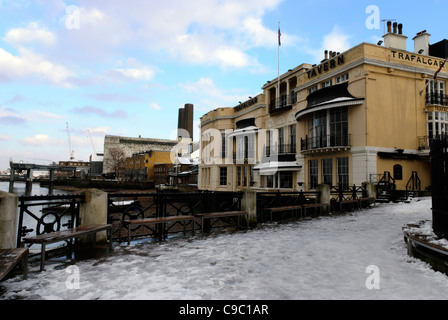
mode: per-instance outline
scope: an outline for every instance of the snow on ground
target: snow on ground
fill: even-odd
[[[161,243],[141,242],[129,246],[116,244],[112,255],[97,259],[79,261],[74,264],[79,272],[79,289],[73,289],[72,282],[75,273],[67,273],[67,265],[47,264],[45,272],[38,273],[38,265],[32,265],[27,282],[18,276],[0,284],[0,299],[40,299],[131,300],[135,299],[160,300],[268,300],[337,299],[352,300],[445,299],[448,295],[448,277],[431,269],[426,263],[408,256],[403,238],[402,226],[406,224],[431,219],[431,198],[426,198],[407,204],[378,204],[373,208],[339,216],[324,217],[281,224],[268,224],[254,230],[231,233],[219,233],[207,236],[198,235],[187,239],[174,239]],[[368,278],[373,275],[367,268],[372,265],[377,267],[379,272],[379,289],[368,289],[366,285]]]

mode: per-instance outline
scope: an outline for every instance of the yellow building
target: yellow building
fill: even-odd
[[[238,190],[243,188],[289,190],[313,190],[320,184],[351,186],[370,182],[375,183],[385,177],[391,177],[398,190],[430,188],[429,142],[431,138],[448,131],[448,100],[445,94],[445,83],[448,78],[445,66],[445,59],[448,55],[447,39],[430,46],[430,36],[426,31],[418,33],[414,38],[414,48],[410,52],[406,47],[407,37],[402,34],[402,25],[388,23],[388,32],[384,37],[384,45],[363,43],[342,53],[327,51],[322,53],[322,62],[318,65],[303,64],[268,82],[262,87],[263,93],[234,108],[222,108],[209,112],[201,118],[201,163],[199,173],[199,189],[218,190]]]
[[[145,181],[154,182],[154,170],[155,164],[172,164],[170,156],[171,152],[170,151],[154,150],[149,150],[149,151],[137,153],[126,159],[125,179],[128,181]]]

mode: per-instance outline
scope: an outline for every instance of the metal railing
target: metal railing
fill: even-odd
[[[426,105],[435,105],[448,106],[448,96],[443,94],[437,93],[427,93],[426,96]]]
[[[19,197],[19,215],[17,241],[17,245],[21,246],[23,237],[31,233],[38,235],[59,231],[79,226],[79,210],[80,204],[84,202],[85,196],[81,194],[76,195],[35,196],[23,196]]]
[[[292,154],[296,154],[297,149],[297,145],[295,144],[282,144],[278,145],[272,146],[267,146],[266,149],[266,156],[268,157],[272,155]]]
[[[351,134],[346,135],[331,135],[308,138],[307,135],[305,139],[301,139],[301,151],[306,151],[320,149],[338,147],[351,147]]]
[[[282,97],[278,98],[277,98],[273,101],[270,102],[269,107],[270,112],[273,113],[284,110],[285,109],[290,109],[297,101],[297,97],[294,93],[293,95],[282,95]]]
[[[121,221],[125,219],[136,219],[185,215],[192,215],[200,213],[215,212],[237,211],[241,209],[241,203],[242,193],[238,192],[192,192],[188,193],[174,192],[159,192],[155,193],[108,193],[108,223],[113,225],[113,234],[116,238],[120,236]],[[158,225],[153,228],[149,226],[143,225],[137,227],[131,230],[131,237],[143,237],[152,236],[161,237],[165,236],[169,233],[175,233],[179,232],[180,228],[176,223],[168,227]]]

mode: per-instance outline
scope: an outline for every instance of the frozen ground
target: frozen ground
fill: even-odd
[[[407,204],[390,204],[378,205],[374,208],[336,217],[325,217],[285,224],[269,224],[255,230],[214,235],[205,237],[198,235],[187,240],[182,239],[172,240],[162,243],[144,243],[115,247],[114,254],[101,259],[80,261],[75,264],[79,274],[79,288],[73,288],[76,273],[67,273],[66,265],[48,264],[45,272],[39,274],[37,265],[32,265],[28,281],[23,281],[20,276],[0,283],[0,299],[72,299],[131,300],[135,299],[202,300],[238,300],[347,299],[351,300],[402,299],[446,299],[448,295],[448,277],[431,269],[427,264],[407,256],[401,228],[405,224],[422,220],[431,220],[431,200],[427,198]],[[379,273],[379,289],[367,289],[366,282],[368,277],[376,274],[367,273],[366,269],[371,265],[376,266]]]

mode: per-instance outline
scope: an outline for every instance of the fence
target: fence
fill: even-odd
[[[448,239],[448,196],[447,198],[448,190],[448,135],[443,135],[431,141],[431,168],[432,190],[433,231],[437,236]]]
[[[60,195],[56,196],[23,196],[19,197],[19,215],[18,222],[17,243],[19,246],[22,242],[22,238],[31,233],[37,235],[44,234],[71,228],[79,225],[79,209],[80,205],[85,199],[84,195]]]
[[[257,212],[257,221],[263,221],[264,209],[269,208],[273,208],[287,206],[294,206],[315,203],[319,202],[320,192],[316,191],[300,192],[279,192],[257,192],[256,202]]]
[[[108,223],[113,224],[113,235],[116,239],[120,237],[120,221],[127,219],[137,219],[155,217],[163,217],[183,215],[192,215],[200,213],[235,211],[241,210],[241,205],[242,193],[238,192],[217,192],[169,193],[160,192],[156,193],[108,193]],[[167,228],[161,225],[152,228],[149,226],[139,226],[131,230],[133,237],[144,237],[151,234],[157,237],[163,237],[170,233],[176,233],[180,231],[182,226],[175,223]]]

